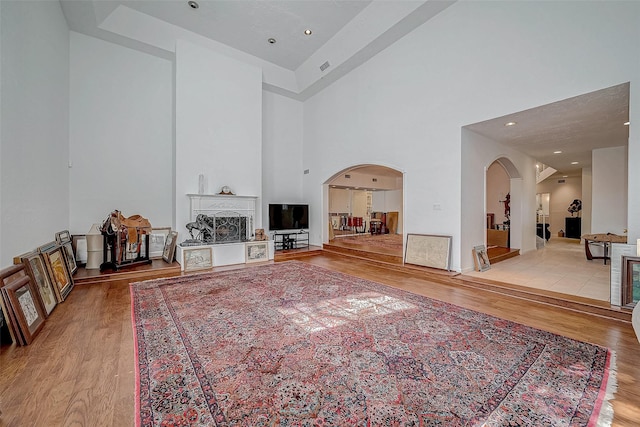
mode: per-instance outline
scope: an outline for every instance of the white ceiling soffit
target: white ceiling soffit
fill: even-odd
[[[558,170],[558,174],[576,174],[583,168],[592,165],[592,151],[600,148],[628,146],[629,127],[623,124],[629,121],[629,82],[571,98],[467,126],[465,128],[505,145],[513,148],[533,158],[537,161]],[[511,126],[506,126],[507,122],[516,124]]]
[[[263,68],[263,88],[300,100],[309,98],[451,5],[455,1],[423,0],[418,1],[358,0],[307,0],[303,1],[241,0],[199,0],[199,8],[194,10],[183,0],[116,1],[108,0],[59,0],[71,30],[99,38],[161,57],[174,58],[176,39],[184,39],[204,46],[223,54]],[[331,65],[322,72],[319,66],[327,62]],[[303,35],[306,28],[313,30],[312,36]],[[271,36],[278,41],[274,44],[266,42]]]

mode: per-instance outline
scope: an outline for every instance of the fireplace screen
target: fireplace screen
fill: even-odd
[[[238,216],[213,216],[214,224],[214,238],[213,242],[217,243],[240,242],[246,240],[246,217]]]
[[[188,224],[186,226],[193,239],[188,243],[195,244],[200,241],[205,244],[242,242],[248,240],[247,230],[249,225],[249,218],[233,212],[222,212],[209,216],[201,214],[197,216],[196,221]]]

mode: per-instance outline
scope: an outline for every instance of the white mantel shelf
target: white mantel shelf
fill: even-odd
[[[225,194],[219,193],[217,194],[187,194],[188,197],[199,198],[207,198],[205,199],[219,198],[224,199],[222,198],[251,199],[257,199],[257,196],[247,196],[231,194]]]
[[[240,213],[251,218],[253,226],[255,218],[256,205],[258,196],[243,196],[219,194],[187,194],[190,200],[190,220],[193,222],[198,214],[210,215],[220,212],[231,211]]]

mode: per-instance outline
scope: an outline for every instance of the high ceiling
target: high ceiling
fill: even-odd
[[[191,7],[187,0],[125,1],[102,0],[94,1],[96,10],[105,17],[119,6],[124,6],[240,50],[290,70],[295,70],[320,47],[324,44],[367,6],[371,0],[346,0],[338,1],[316,0],[292,1],[212,0],[197,0],[197,8]],[[313,32],[309,36],[303,32],[308,29]],[[268,42],[270,38],[276,39],[274,44]]]
[[[629,121],[629,84],[625,83],[542,106],[467,126],[466,128],[529,155],[538,161],[557,170],[558,174],[571,175],[579,174],[582,168],[590,166],[592,162],[591,157],[592,150],[602,148],[628,146],[629,126],[624,124]],[[506,123],[516,123],[509,127]]]
[[[441,12],[456,1],[448,0],[194,0],[166,0],[59,0],[68,24],[71,30],[170,59],[175,52],[176,40],[195,41],[221,53],[262,67],[265,88],[294,98],[304,100],[316,93]]]
[[[191,7],[188,0],[60,0],[67,22],[72,30],[126,46],[162,56],[172,57],[176,37],[210,42],[212,47],[229,54],[240,52],[248,58],[258,58],[263,69],[263,88],[300,100],[307,99],[454,3],[448,0],[406,0],[394,2],[373,0],[197,0],[198,8]],[[627,145],[629,112],[629,84],[621,84],[613,87],[467,126],[471,130],[521,151],[564,174],[579,174],[581,168],[591,165],[591,150],[599,148]],[[331,63],[327,69],[319,70],[325,61]],[[515,122],[515,126],[504,126],[509,122]],[[303,33],[311,29],[311,35]]]

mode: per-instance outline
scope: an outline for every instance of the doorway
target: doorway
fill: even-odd
[[[404,205],[403,190],[403,173],[393,168],[377,165],[357,165],[338,172],[325,182],[326,208],[325,216],[328,229],[328,237],[324,245],[333,245],[348,246],[363,251],[397,257],[401,262],[403,251],[403,209]]]
[[[494,161],[487,167],[485,175],[485,210],[486,220],[485,241],[490,262],[494,263],[502,261],[519,255],[520,251],[515,247],[512,232],[511,198],[512,194],[510,170],[516,169],[507,158],[501,158]]]

